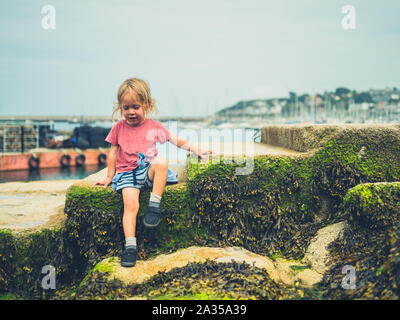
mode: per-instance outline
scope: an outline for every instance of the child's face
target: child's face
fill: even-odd
[[[144,108],[139,96],[136,92],[132,91],[133,92],[128,92],[122,96],[121,102],[123,115],[129,125],[135,126],[140,124],[144,122],[145,118]]]

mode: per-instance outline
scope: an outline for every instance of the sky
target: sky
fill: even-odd
[[[207,116],[242,100],[287,97],[289,92],[316,94],[343,86],[360,91],[372,88],[400,87],[400,1],[396,0],[268,0],[230,0],[166,0],[160,1],[112,0],[1,0],[0,8],[0,115],[111,115],[119,86],[126,78],[137,77],[148,80],[161,116]],[[343,22],[350,12],[341,12],[346,4],[354,7],[354,29],[343,28]],[[45,5],[53,6],[55,15],[50,17],[48,10],[42,11]],[[54,20],[54,29],[44,27]]]

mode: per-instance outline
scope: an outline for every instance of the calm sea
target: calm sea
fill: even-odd
[[[0,172],[0,183],[8,182],[23,181],[21,182],[44,180],[67,180],[82,179],[92,174],[97,172],[106,166],[90,165],[92,166],[88,166],[78,167],[72,166],[69,168],[49,168],[34,170],[24,170],[4,171]]]

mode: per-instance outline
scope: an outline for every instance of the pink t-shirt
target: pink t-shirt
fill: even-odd
[[[138,153],[143,153],[146,157],[146,161],[152,162],[157,155],[156,143],[158,142],[163,144],[169,140],[169,131],[158,121],[147,118],[143,123],[137,126],[131,126],[124,120],[118,121],[112,128],[105,140],[113,145],[118,145],[118,150],[116,164],[116,172],[127,172],[133,170],[138,166],[137,161],[139,158]]]

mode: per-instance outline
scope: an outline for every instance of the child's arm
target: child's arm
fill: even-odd
[[[109,152],[107,162],[107,175],[106,179],[102,181],[96,182],[96,185],[104,185],[104,188],[108,188],[106,187],[111,184],[113,178],[115,173],[116,158],[117,156],[118,146],[114,145],[112,145]]]
[[[200,157],[203,158],[205,154],[214,153],[212,150],[203,150],[194,146],[194,145],[187,141],[177,136],[170,134],[169,138],[169,142],[170,142],[180,148],[186,150],[190,152],[191,151],[193,152]]]

